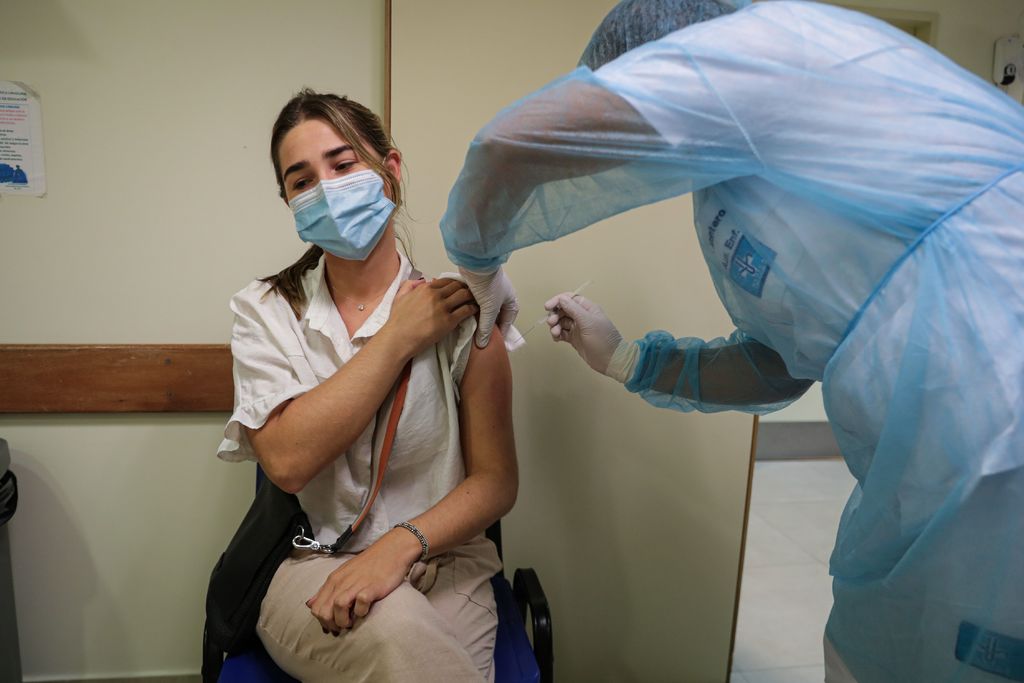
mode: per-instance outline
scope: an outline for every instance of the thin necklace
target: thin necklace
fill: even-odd
[[[357,303],[356,306],[357,310],[361,312],[365,310],[368,305],[380,301],[390,288],[392,286],[389,284],[381,293],[372,299],[365,303]]]
[[[392,284],[389,284],[380,294],[364,303],[356,303],[356,307],[358,311],[363,312],[370,303],[374,303],[382,298],[390,288]],[[330,278],[327,278],[327,282],[329,290],[333,299],[333,286],[330,281]],[[348,300],[343,297],[343,301]]]

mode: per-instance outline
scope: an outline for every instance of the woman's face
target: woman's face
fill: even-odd
[[[307,119],[289,131],[282,140],[278,151],[280,167],[282,171],[286,202],[324,180],[336,178],[367,169],[367,165],[359,160],[350,144],[330,125],[320,119]],[[384,160],[385,165],[400,181],[400,156],[392,149]]]

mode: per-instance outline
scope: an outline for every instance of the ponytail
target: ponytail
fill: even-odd
[[[301,318],[301,310],[307,303],[305,291],[302,285],[302,281],[304,274],[318,265],[324,252],[321,247],[313,245],[294,263],[275,275],[260,278],[261,282],[270,284],[270,288],[267,293],[276,293],[287,301],[297,319]]]

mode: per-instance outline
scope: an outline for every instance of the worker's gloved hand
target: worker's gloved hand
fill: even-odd
[[[504,338],[508,339],[509,330],[518,315],[519,307],[514,288],[511,282],[500,267],[492,273],[479,273],[460,267],[459,270],[479,306],[479,320],[476,337],[476,345],[482,349],[488,345],[494,325],[497,324]]]
[[[620,333],[598,305],[581,296],[566,292],[556,296],[545,303],[545,308],[552,313],[546,318],[554,341],[565,341],[570,343],[591,368],[620,382],[624,383],[631,378],[636,366],[639,348],[635,343],[624,341]]]

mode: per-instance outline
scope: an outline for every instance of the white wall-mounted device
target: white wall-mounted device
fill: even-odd
[[[1001,38],[995,43],[992,79],[994,83],[1018,102],[1024,102],[1024,42],[1022,38],[1024,34],[1024,13],[1018,20],[1018,33]]]

